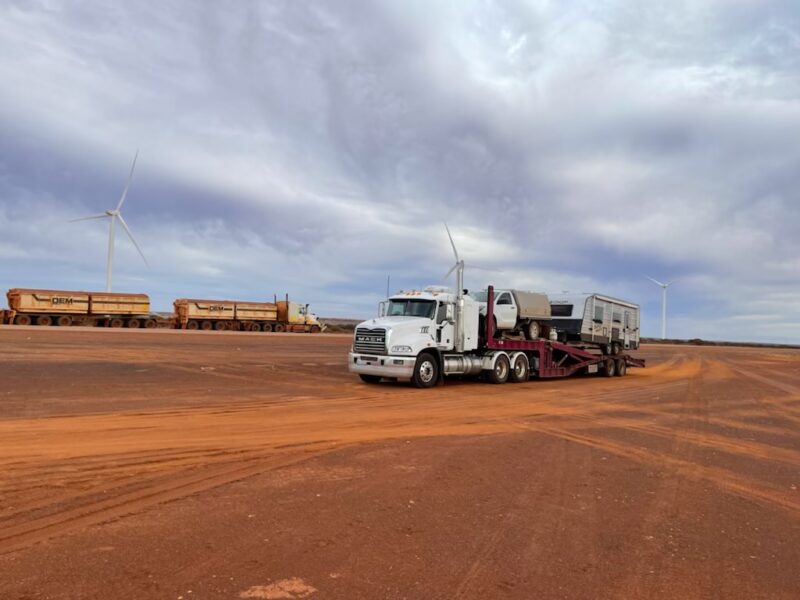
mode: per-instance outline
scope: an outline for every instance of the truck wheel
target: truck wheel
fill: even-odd
[[[44,315],[43,316],[39,316],[36,320],[36,324],[40,326],[50,326],[52,323],[52,319],[50,316]]]
[[[380,382],[381,378],[380,376],[364,374],[360,374],[359,376],[361,380],[365,383],[370,384],[376,384]]]
[[[17,315],[14,320],[15,325],[21,325],[26,326],[31,325],[32,320],[29,315]]]
[[[536,321],[530,321],[525,328],[525,337],[529,340],[534,340],[540,337],[541,331],[540,324]]]
[[[621,358],[622,359],[616,359],[616,376],[622,376],[626,375],[627,367],[625,359]]]
[[[493,368],[487,372],[488,381],[494,384],[501,384],[506,383],[509,377],[510,369],[509,358],[505,355],[501,354],[496,360]]]
[[[254,322],[252,323],[251,324],[251,331],[256,332],[260,332],[262,329],[261,324],[257,323],[258,322]]]
[[[321,332],[321,328],[319,326],[315,325],[314,324],[311,328],[310,333],[314,334],[319,333]]]
[[[273,329],[273,327],[271,323],[264,323],[263,326],[263,331],[266,332],[271,332]]]
[[[63,327],[68,327],[72,325],[72,318],[68,316],[64,315],[64,316],[59,317],[57,321],[58,326]]]
[[[610,358],[606,358],[603,363],[603,375],[607,377],[613,377],[616,373],[616,361]]]
[[[139,328],[141,324],[139,320],[137,319],[130,319],[127,324],[128,328]]]
[[[148,329],[152,329],[157,327],[157,323],[155,319],[147,319],[144,324],[145,328]]]
[[[201,325],[200,326],[202,330],[206,331],[210,331],[213,329],[214,325],[212,321],[202,321]]]
[[[275,325],[274,330],[276,332],[284,332],[285,330],[285,326],[281,323],[279,323]]]
[[[218,321],[214,323],[214,329],[217,331],[221,331],[225,329],[226,327],[226,323],[222,321]]]
[[[430,353],[425,352],[420,354],[416,362],[412,379],[412,383],[418,388],[430,388],[436,385],[438,381],[439,370],[436,360]]]
[[[196,321],[195,320],[191,320],[187,322],[186,327],[187,330],[197,330],[200,328],[200,324]]]
[[[114,318],[109,321],[109,327],[115,328],[119,328],[123,326],[123,320],[119,318]]]
[[[527,358],[524,354],[519,354],[515,359],[509,375],[509,380],[513,383],[520,383],[528,380],[529,370],[529,362]]]
[[[614,342],[615,343],[612,343],[610,347],[611,349],[610,353],[613,355],[618,355],[620,352],[620,346],[618,343]]]

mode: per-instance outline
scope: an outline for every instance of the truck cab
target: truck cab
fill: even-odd
[[[349,355],[349,371],[359,374],[363,381],[373,383],[383,378],[405,378],[424,377],[416,367],[419,359],[423,354],[440,363],[442,353],[452,352],[460,342],[455,338],[462,329],[464,347],[474,349],[478,342],[478,306],[470,297],[462,297],[463,326],[457,328],[458,297],[449,288],[429,287],[421,291],[404,291],[391,297],[382,305],[379,317],[360,323],[355,330],[353,348]]]

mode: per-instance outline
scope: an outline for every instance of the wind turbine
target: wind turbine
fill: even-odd
[[[460,258],[449,228],[445,222],[444,224],[453,250],[456,261],[455,263],[443,278],[445,280],[456,270],[457,282],[457,294],[460,296],[463,292],[463,275],[465,267],[469,267],[471,269],[475,269],[487,271],[499,272],[499,269],[493,269],[472,265],[468,265],[462,260]]]
[[[648,276],[644,276],[648,279],[654,283],[662,288],[662,307],[661,330],[661,340],[666,339],[666,315],[667,293],[667,288],[674,282],[664,283],[659,281]]]
[[[112,288],[112,276],[115,241],[115,226],[117,219],[123,228],[145,263],[148,267],[149,264],[124,219],[121,213],[122,206],[126,198],[133,175],[138,155],[137,149],[127,182],[116,208],[107,210],[100,214],[90,216],[71,220],[71,222],[109,218],[109,237],[107,267],[107,278],[106,291],[110,292]]]

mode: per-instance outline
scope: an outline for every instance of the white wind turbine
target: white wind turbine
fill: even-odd
[[[147,266],[150,266],[124,219],[121,213],[122,206],[126,198],[133,175],[138,155],[137,149],[126,185],[116,208],[107,210],[100,214],[90,216],[71,220],[71,222],[109,218],[109,236],[107,270],[107,278],[106,291],[110,292],[112,288],[112,278],[113,262],[115,242],[115,226],[117,219],[123,228]]]
[[[662,307],[661,330],[661,339],[666,339],[666,316],[667,294],[667,288],[674,282],[664,283],[659,281],[648,276],[644,276],[648,279],[654,283],[662,288]]]

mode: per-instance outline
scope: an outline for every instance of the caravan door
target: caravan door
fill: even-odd
[[[630,349],[630,311],[626,310],[624,313],[623,341],[623,345],[625,349]]]

